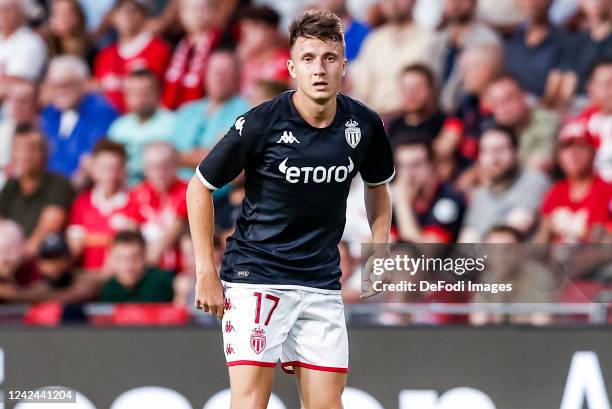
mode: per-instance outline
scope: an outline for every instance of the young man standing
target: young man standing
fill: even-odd
[[[380,118],[370,109],[338,92],[347,66],[341,20],[333,12],[307,11],[294,21],[290,29],[291,58],[287,63],[290,75],[297,80],[297,90],[284,93],[239,117],[232,128],[199,166],[187,192],[189,220],[195,252],[197,276],[195,306],[221,318],[232,393],[232,408],[266,408],[273,384],[274,368],[280,359],[283,369],[296,374],[305,409],[339,409],[348,369],[348,342],[339,282],[341,276],[337,246],[345,224],[346,201],[352,178],[359,172],[366,183],[366,203],[374,243],[387,243],[389,234],[391,207],[387,182],[394,176],[392,153]],[[213,211],[211,191],[220,188],[240,174],[245,170],[245,198],[234,234],[229,238],[219,278],[213,260]]]

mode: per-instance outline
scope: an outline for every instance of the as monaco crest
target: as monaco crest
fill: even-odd
[[[353,148],[357,146],[360,141],[361,137],[361,132],[357,122],[352,119],[345,123],[346,128],[345,131],[345,137],[348,144]]]
[[[256,354],[260,354],[265,348],[266,344],[266,338],[265,331],[260,328],[254,328],[252,336],[251,334],[250,341],[251,347]]]

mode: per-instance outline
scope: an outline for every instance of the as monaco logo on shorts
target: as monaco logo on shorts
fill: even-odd
[[[266,344],[266,338],[265,331],[260,328],[254,328],[252,336],[251,334],[250,341],[251,347],[256,354],[260,354],[265,348]]]

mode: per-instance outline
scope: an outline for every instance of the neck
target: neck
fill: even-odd
[[[144,111],[137,113],[138,118],[141,123],[145,122],[153,117],[157,111],[157,108],[154,108],[156,109]]]
[[[595,177],[594,173],[593,172],[589,172],[582,175],[579,175],[568,178],[568,181],[572,187],[573,188],[577,188],[584,187],[591,184]]]
[[[416,126],[419,125],[429,118],[433,114],[433,110],[430,106],[426,106],[421,109],[414,111],[404,113],[404,119],[406,123],[412,126]]]
[[[107,187],[98,187],[96,188],[106,199],[113,197],[120,190],[120,186],[109,186]]]
[[[492,180],[491,183],[490,188],[493,192],[498,193],[502,192],[512,185],[518,175],[519,171],[519,167],[515,165],[499,177]]]
[[[136,32],[124,33],[120,34],[119,37],[119,42],[120,44],[124,44],[129,43],[136,39],[141,33],[143,31],[134,31]]]
[[[19,177],[19,184],[22,190],[27,193],[31,193],[36,190],[40,183],[42,179],[43,175],[42,173],[32,173],[28,174],[25,174]]]
[[[302,92],[298,89],[291,97],[296,109],[306,122],[317,128],[323,128],[329,126],[333,121],[336,113],[337,105],[336,97],[335,96],[326,101],[319,103],[309,98]]]

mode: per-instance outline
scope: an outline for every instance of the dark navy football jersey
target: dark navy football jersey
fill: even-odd
[[[209,189],[221,188],[245,170],[245,196],[234,232],[229,238],[221,269],[221,277],[225,282],[255,284],[289,288],[297,286],[326,290],[340,290],[339,254],[337,247],[345,226],[346,202],[352,179],[359,171],[366,184],[375,185],[387,183],[394,175],[392,152],[381,120],[378,115],[359,102],[341,94],[337,95],[337,111],[333,122],[326,128],[316,128],[310,125],[300,116],[291,99],[292,91],[288,91],[242,115],[197,168],[197,176]]]

